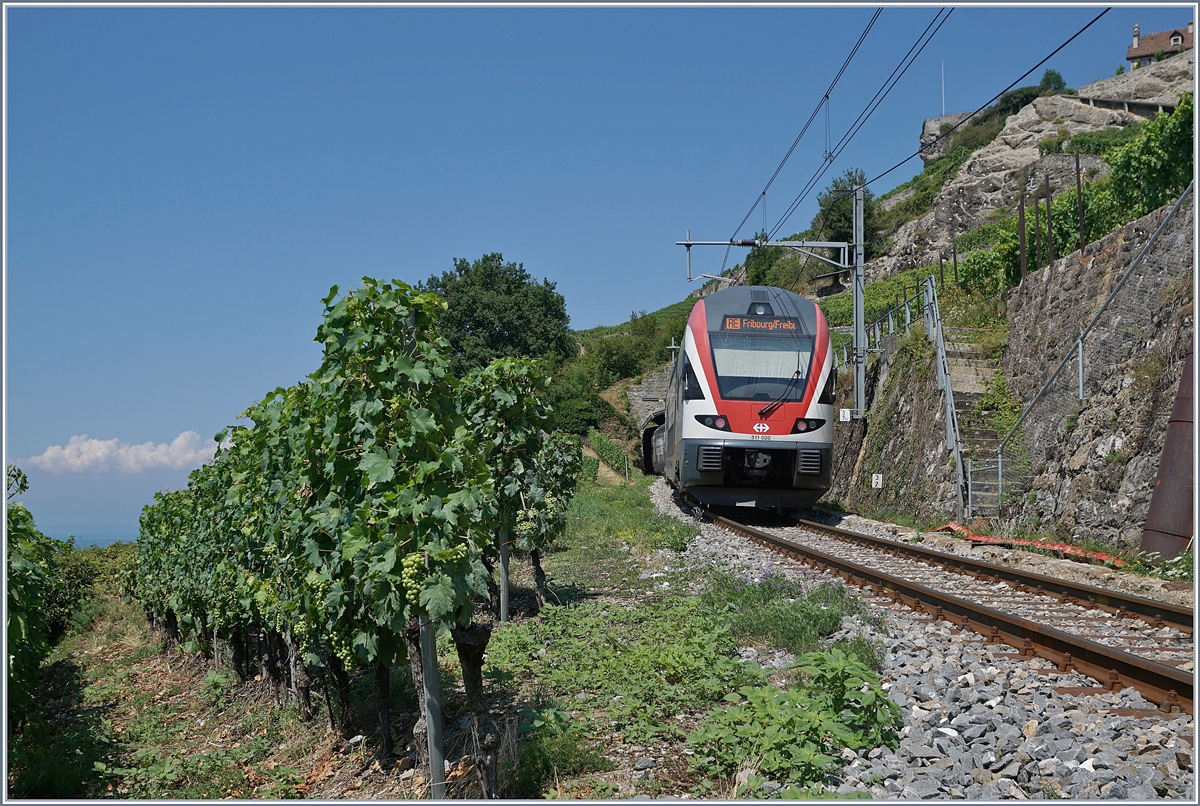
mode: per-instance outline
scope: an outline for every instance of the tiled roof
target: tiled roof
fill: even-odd
[[[1160,50],[1168,53],[1172,53],[1193,48],[1193,36],[1186,27],[1176,30],[1150,33],[1140,37],[1138,48],[1128,47],[1126,59],[1131,61],[1140,58],[1151,57]],[[1170,41],[1174,35],[1179,35],[1182,39],[1182,49],[1178,46],[1171,46]]]

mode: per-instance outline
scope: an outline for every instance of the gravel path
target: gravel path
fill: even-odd
[[[879,747],[850,760],[830,786],[842,794],[859,790],[879,799],[1006,799],[1107,798],[1139,800],[1166,798],[1196,800],[1192,717],[1188,715],[1121,716],[1114,710],[1153,708],[1137,691],[1077,696],[1055,692],[1055,687],[1096,686],[1095,681],[1077,673],[1059,673],[1045,660],[1016,661],[1002,656],[1012,649],[987,645],[974,632],[953,633],[949,624],[913,618],[909,610],[880,599],[886,621],[884,686],[902,709],[905,721],[897,751]],[[769,572],[838,582],[704,522],[698,524],[701,533],[682,554],[661,551],[657,558],[668,568],[719,566],[757,580]],[[650,487],[650,497],[660,511],[693,523],[661,478]],[[857,618],[847,618],[835,640],[873,631]],[[755,653],[749,648],[742,655],[776,667],[788,659],[780,652]],[[863,529],[862,518],[852,526],[842,521],[843,528]],[[877,523],[872,528],[888,533],[893,527]]]

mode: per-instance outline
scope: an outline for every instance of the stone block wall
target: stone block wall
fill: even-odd
[[[1002,513],[1006,527],[1057,531],[1060,535],[1095,539],[1114,546],[1136,549],[1152,495],[1167,423],[1194,328],[1193,303],[1194,204],[1189,197],[1113,299],[1083,343],[1084,399],[1080,400],[1077,355],[1072,352],[1077,337],[1099,309],[1171,207],[1165,207],[1027,277],[1022,285],[1006,293],[1010,330],[1004,369],[1012,394],[1026,407],[1065,355],[1069,358],[1047,393],[1035,403],[1005,462],[1021,465],[1025,481]]]

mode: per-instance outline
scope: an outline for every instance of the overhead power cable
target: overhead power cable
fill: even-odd
[[[877,8],[840,68],[799,133],[751,207],[733,233],[731,240],[735,239],[758,205],[764,202],[767,192],[814,121],[828,101],[831,94],[883,10]],[[726,259],[721,266],[723,272],[729,251],[727,248]]]
[[[779,220],[769,233],[769,238],[773,239],[786,222],[824,175],[844,149],[895,87],[952,13],[953,9],[941,8],[906,53],[832,150],[826,150],[822,163],[791,204],[787,207]]]
[[[761,192],[731,237],[735,238],[764,197],[824,105],[828,103],[829,97],[847,68],[855,56],[866,37],[883,10],[878,8],[871,18],[822,97],[799,133],[793,142]]]
[[[947,137],[972,118],[984,110],[1006,93],[1043,65],[1091,27],[1111,10],[1109,6],[1049,54],[968,116],[932,141],[929,145],[932,146]],[[885,171],[864,183],[864,187],[888,175],[921,153],[921,148]]]

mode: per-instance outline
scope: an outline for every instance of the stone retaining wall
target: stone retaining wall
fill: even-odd
[[[1021,447],[1027,455],[1027,484],[1005,510],[1006,526],[1056,530],[1061,535],[1095,539],[1116,547],[1137,548],[1155,481],[1167,423],[1194,328],[1192,291],[1194,236],[1193,202],[1189,198],[1084,340],[1084,400],[1080,401],[1077,358],[1073,354],[1047,394],[1032,409],[1010,461],[1019,462]],[[1010,329],[1004,368],[1012,394],[1026,406],[1095,314],[1170,209],[1166,207],[1029,276],[1022,285],[1006,294]]]

